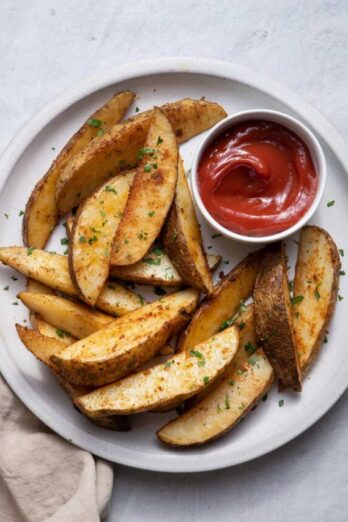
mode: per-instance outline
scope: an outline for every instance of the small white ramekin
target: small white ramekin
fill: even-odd
[[[310,219],[318,207],[322,198],[326,181],[326,163],[323,151],[317,139],[311,131],[305,125],[295,118],[284,113],[272,110],[261,110],[249,110],[236,113],[226,118],[210,129],[194,155],[190,178],[193,197],[200,212],[210,226],[216,231],[226,237],[240,242],[257,244],[268,242],[273,242],[284,239],[301,229]],[[224,131],[239,123],[253,120],[266,120],[281,124],[292,131],[300,137],[308,147],[315,168],[318,176],[318,184],[315,198],[305,214],[291,227],[281,232],[266,236],[249,236],[236,233],[226,228],[216,221],[206,208],[201,198],[198,186],[198,168],[202,155],[210,143],[219,135]]]

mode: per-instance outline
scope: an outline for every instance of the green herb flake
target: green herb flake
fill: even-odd
[[[79,238],[79,243],[85,243],[86,241],[86,239],[84,235],[80,235]]]
[[[106,185],[105,190],[107,192],[111,192],[115,194],[116,195],[117,195],[117,191],[110,185]]]
[[[177,231],[174,231],[173,234],[173,241],[176,241],[177,239]]]
[[[164,367],[169,368],[170,368],[172,364],[174,364],[175,361],[173,360],[169,360],[164,363]]]
[[[8,291],[10,287],[9,286],[8,284],[7,286],[3,288],[4,291]]]
[[[268,397],[268,395],[266,394],[262,397],[262,401],[265,402],[267,401]]]
[[[144,298],[142,297],[144,296],[138,295],[141,306],[144,306],[145,302]]]
[[[225,394],[225,409],[230,409],[230,402],[229,395],[227,394]]]
[[[136,105],[135,110],[136,113],[140,111],[139,107],[137,106]]]
[[[89,246],[90,244],[91,246],[94,242],[98,241],[98,239],[94,234],[92,237],[88,239]]]
[[[63,338],[67,335],[70,335],[66,333],[66,332],[59,328],[57,328],[56,331],[57,336],[61,338]]]
[[[104,135],[105,131],[103,128],[100,128],[97,132],[97,136],[99,137]]]
[[[67,248],[63,253],[63,255],[68,255],[69,251]]]
[[[87,124],[94,127],[98,128],[101,127],[102,123],[103,123],[102,121],[98,119],[91,118],[87,120]]]
[[[328,338],[326,335],[323,340],[323,343],[326,344],[328,343]]]
[[[238,325],[237,323],[237,327],[240,329],[238,330],[242,330],[245,326],[245,322],[241,321]]]
[[[295,313],[296,314],[294,314],[296,319],[299,319],[300,318],[300,314],[297,310]]]
[[[338,294],[338,301],[342,301],[344,298],[344,297]]]
[[[9,214],[5,213],[4,212],[4,216],[8,221],[9,217]]]
[[[319,292],[319,286],[321,285],[317,285],[314,291],[314,295],[317,300],[319,300],[321,296]]]
[[[289,288],[289,292],[293,292],[294,285],[293,281],[289,281],[289,285],[288,283]]]
[[[34,247],[28,247],[27,250],[27,254],[28,256],[32,255],[32,254],[35,249]]]
[[[61,245],[68,245],[69,241],[68,242],[68,238],[64,237],[66,238],[62,238],[60,241]]]
[[[280,399],[278,403],[279,407],[283,407],[284,405],[284,401],[282,398],[281,401]]]
[[[129,240],[128,239],[124,239],[124,244],[128,244],[129,242]]]
[[[204,376],[203,379],[204,384],[207,385],[209,382],[209,377],[208,376]]]
[[[155,211],[149,211],[148,214],[149,217],[153,217],[155,215]]]
[[[145,165],[143,171],[144,169],[144,172],[148,173],[150,172],[152,168],[151,163],[150,165],[149,163]]]
[[[334,206],[335,202],[335,200],[332,200],[327,203],[327,207],[331,207]]]
[[[138,235],[138,239],[141,240],[146,240],[148,236],[148,232],[144,231],[141,231]]]
[[[24,215],[24,211],[22,210],[20,210],[19,214],[19,218],[20,217]]]
[[[17,306],[18,306],[19,303],[16,301],[11,304]]]
[[[244,375],[248,372],[247,371],[246,369],[237,369],[236,373],[238,374],[236,375],[242,376],[240,375]]]
[[[345,276],[345,271],[341,270],[339,272],[340,277],[341,276]]]
[[[248,359],[248,363],[252,366],[254,366],[258,361],[258,357],[255,355],[254,355]]]
[[[302,295],[297,295],[299,296],[295,296],[291,298],[291,304],[294,305],[299,303],[303,301],[304,300],[304,296]]]
[[[144,157],[145,153],[147,155],[153,156],[155,154],[156,150],[155,148],[149,147],[142,147],[144,148],[139,149],[137,153],[137,159],[140,160]]]
[[[343,249],[339,249],[339,254],[340,252],[341,257],[344,257],[344,250]]]
[[[210,237],[212,237],[212,239],[218,238],[223,236],[221,235],[223,234],[217,233],[215,234],[214,234]]]
[[[161,145],[159,144],[163,143],[163,139],[159,136],[158,135],[157,144],[157,145]]]
[[[153,163],[152,166],[155,170],[158,169],[158,164],[157,163]]]
[[[244,402],[242,402],[238,408],[240,411],[244,410],[246,406]]]
[[[150,265],[159,266],[161,263],[161,259],[159,258],[154,258],[148,257],[150,258],[144,258],[144,262]]]
[[[245,351],[250,355],[253,355],[257,349],[249,340],[244,346]]]
[[[13,275],[12,277],[11,275],[11,280],[16,281],[19,279],[17,277]]]
[[[235,321],[233,317],[222,322],[219,327],[218,332],[220,332],[224,330],[230,326],[234,324]]]
[[[228,385],[233,386],[234,386],[235,382],[233,379],[231,379],[228,381]]]
[[[115,288],[116,287],[112,284],[110,282],[107,286],[108,289],[114,290]]]

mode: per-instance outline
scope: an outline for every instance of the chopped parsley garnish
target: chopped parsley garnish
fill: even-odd
[[[155,213],[155,211],[149,211],[148,214],[149,217],[153,217]]]
[[[158,246],[154,248],[151,252],[152,253],[159,255],[163,255],[163,249],[160,247]]]
[[[340,295],[338,295],[338,300],[341,301],[345,298],[344,297]]]
[[[214,239],[220,237],[222,237],[222,234],[218,233],[217,233],[215,234],[214,234],[211,236],[213,240]]]
[[[233,386],[234,386],[235,382],[233,379],[231,379],[228,381],[228,385]]]
[[[241,369],[237,369],[236,373],[240,376],[245,374],[249,372],[245,369],[239,368]]]
[[[138,106],[136,106],[135,109],[136,114],[138,111],[139,113],[139,109],[140,110]]]
[[[246,407],[244,402],[242,402],[239,407],[238,409],[242,411],[242,410],[246,409],[244,408]]]
[[[100,233],[102,232],[94,227],[89,227],[91,231],[96,233]]]
[[[103,136],[105,132],[106,131],[102,128],[100,128],[97,132],[97,136]]]
[[[117,191],[110,185],[106,185],[105,189],[107,193],[108,192],[112,192],[116,195],[117,195]]]
[[[18,306],[18,302],[16,301],[11,304],[17,306]]]
[[[237,323],[237,327],[240,329],[238,330],[242,330],[245,326],[245,322],[241,321],[238,325]]]
[[[159,136],[158,135],[157,144],[157,145],[161,145],[159,144],[163,143],[163,139]]]
[[[230,326],[234,324],[235,321],[234,318],[230,318],[230,319],[223,321],[220,325],[218,331],[220,332],[224,330]]]
[[[324,344],[328,343],[328,338],[326,335],[323,340],[323,343],[326,343]]]
[[[148,172],[150,172],[152,167],[151,164],[148,163],[148,165],[147,163],[144,167],[144,172],[150,173]]]
[[[9,218],[9,214],[5,213],[4,212],[4,216],[7,220]]]
[[[154,293],[157,295],[161,296],[166,295],[166,292],[162,287],[158,286],[156,288],[155,286]]]
[[[24,215],[24,211],[22,210],[20,210],[19,215],[19,216],[23,216]]]
[[[88,242],[91,246],[94,242],[98,241],[98,239],[94,234],[92,237],[88,239]]]
[[[299,303],[303,301],[304,297],[303,295],[297,295],[299,296],[295,296],[291,298],[291,304],[294,305]]]
[[[63,337],[68,336],[70,337],[70,334],[66,332],[59,328],[57,328],[56,331],[57,336],[61,338],[65,338]]]
[[[284,405],[284,400],[282,399],[281,401],[280,399],[278,403],[279,407],[283,407]]]
[[[318,289],[320,285],[317,285],[314,292],[314,296],[315,296],[317,300],[319,300],[321,296]]]
[[[176,241],[177,239],[177,233],[175,230],[173,233],[173,240]]]
[[[268,397],[268,395],[266,394],[262,397],[262,401],[265,402],[266,402],[266,401]]]
[[[335,200],[331,200],[333,201],[329,201],[327,204],[327,207],[331,207],[335,204]]]
[[[140,295],[138,296],[140,301],[141,306],[143,306],[145,304],[145,300],[144,300],[143,296]]]
[[[32,255],[32,254],[35,249],[34,247],[28,247],[27,250],[27,254],[28,256]]]
[[[148,232],[145,231],[141,231],[138,235],[138,239],[142,240],[146,240],[148,236]]]
[[[345,271],[341,270],[339,272],[340,277],[341,276],[345,276]]]
[[[144,147],[140,149],[139,149],[136,156],[138,160],[142,159],[146,153],[151,156],[152,156],[155,154],[156,150],[155,148],[149,147]]]
[[[97,128],[101,127],[101,126],[103,122],[101,120],[92,118],[87,120],[87,124],[91,125],[92,126]]]
[[[64,237],[66,238],[62,238],[60,241],[61,245],[68,245],[69,241],[68,242],[68,238]]]
[[[250,355],[253,355],[257,349],[249,340],[244,346],[245,351]]]
[[[144,258],[144,262],[150,265],[152,265],[159,266],[161,263],[161,259],[159,258],[154,258],[148,257],[150,258]]]
[[[86,239],[84,235],[80,235],[79,238],[79,243],[85,243],[86,241]]]
[[[63,255],[68,255],[69,251],[67,248],[63,253]]]
[[[258,361],[258,357],[255,355],[254,355],[248,359],[248,363],[252,366],[254,366]]]
[[[55,147],[51,147],[51,150],[55,151],[57,149]]]
[[[171,361],[166,361],[164,364],[165,367],[168,368],[173,364],[174,364],[175,361],[173,360],[169,360]]]
[[[103,210],[99,210],[100,215],[103,217],[107,216],[106,215],[105,211]]]
[[[300,318],[300,314],[297,310],[295,313],[296,314],[294,314],[296,319],[299,319]]]
[[[202,353],[196,350],[192,349],[191,348],[190,353],[189,351],[190,355],[195,357],[199,359],[198,365],[201,367],[205,366],[205,361],[204,357]]]
[[[289,292],[292,292],[293,290],[293,285],[294,285],[293,281],[289,281]]]
[[[344,250],[343,249],[339,249],[339,254],[340,252],[341,257],[344,257]]]
[[[156,169],[158,168],[158,164],[157,163],[153,163],[152,166],[155,170]]]
[[[128,239],[124,239],[124,244],[128,244],[129,242],[129,240]]]
[[[9,289],[9,285],[7,285],[7,286],[3,288],[3,290],[8,291]]]
[[[203,381],[206,386],[209,382],[209,377],[208,376],[204,376]]]
[[[11,275],[11,279],[14,281],[17,281],[19,279],[17,277],[13,275],[12,277]]]
[[[230,403],[229,396],[227,393],[225,396],[225,409],[230,409]]]

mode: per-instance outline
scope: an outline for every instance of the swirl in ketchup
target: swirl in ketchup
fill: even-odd
[[[306,212],[314,200],[318,182],[318,177],[308,148],[301,138],[281,124],[263,120],[255,120],[238,124],[219,135],[204,151],[198,169],[198,185],[202,200],[209,213],[223,226],[236,233],[252,236],[267,236],[286,230],[296,223]]]

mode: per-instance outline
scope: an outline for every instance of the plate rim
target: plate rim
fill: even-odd
[[[287,88],[267,77],[248,68],[225,61],[206,58],[180,57],[165,57],[116,66],[89,77],[64,90],[31,117],[16,134],[4,149],[0,159],[0,192],[21,156],[38,134],[54,119],[65,110],[81,100],[99,90],[121,82],[145,76],[174,73],[200,74],[238,82],[260,91],[285,104],[313,127],[318,135],[322,138],[333,152],[347,174],[348,168],[348,150],[344,139],[331,123],[306,101]],[[116,457],[107,451],[109,446],[116,447],[103,440],[103,448],[96,450],[94,444],[95,436],[67,419],[66,423],[72,431],[68,434],[66,429],[62,430],[49,410],[42,410],[41,403],[30,398],[30,394],[26,394],[26,388],[32,389],[5,349],[0,360],[0,372],[20,400],[43,422],[62,437],[79,447],[108,460],[143,470],[166,472],[199,472],[216,470],[238,465],[258,458],[277,449],[303,433],[321,418],[337,401],[348,387],[348,367],[346,373],[346,379],[342,379],[339,386],[332,387],[326,401],[321,403],[320,407],[309,411],[305,422],[291,429],[276,441],[271,441],[261,444],[252,451],[243,451],[238,458],[225,455],[216,456],[204,459],[198,450],[196,455],[188,456],[184,464],[175,462],[175,453],[169,451],[167,455],[160,455],[117,448],[122,454]],[[77,444],[73,440],[79,433],[81,438]],[[0,332],[1,342],[5,341]]]

